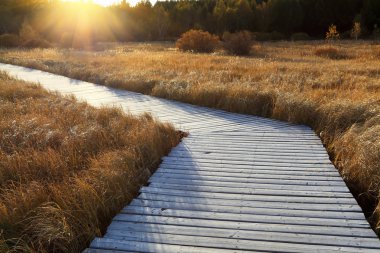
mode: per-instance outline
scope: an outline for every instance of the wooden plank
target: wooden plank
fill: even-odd
[[[161,178],[155,179],[149,178],[149,186],[168,184],[181,185],[187,186],[185,185],[196,186],[215,186],[220,187],[220,186],[232,188],[263,189],[288,190],[314,191],[323,192],[344,192],[349,193],[348,189],[345,187],[332,186],[328,186],[292,185],[270,184],[250,183],[228,182],[221,182],[210,180],[195,180],[179,179]]]
[[[207,139],[207,135],[214,133],[222,134],[226,131],[221,131],[219,132],[199,132],[203,135],[196,136],[198,137],[191,139],[183,139],[181,146],[190,146],[193,148],[200,147],[211,148],[215,148],[219,147],[228,149],[231,148],[240,149],[248,151],[260,150],[261,148],[266,149],[276,149],[280,150],[283,148],[289,148],[289,150],[300,150],[306,152],[310,149],[311,150],[316,150],[322,152],[326,152],[326,150],[318,144],[313,144],[306,141],[298,143],[293,143],[271,142],[256,140],[258,141],[249,141],[246,143],[240,143],[234,140],[228,139],[219,141],[217,138],[210,140]],[[246,132],[248,133],[252,130],[248,130]],[[306,146],[309,149],[305,149]],[[229,140],[230,142],[225,143]],[[192,132],[190,132],[190,136]]]
[[[302,210],[298,210],[282,208],[271,208],[265,207],[266,208],[255,207],[242,207],[236,208],[235,206],[206,204],[197,204],[176,202],[164,201],[147,200],[139,199],[134,199],[128,206],[134,206],[156,208],[184,210],[206,211],[211,212],[233,213],[242,214],[252,214],[261,215],[280,216],[299,217],[318,218],[343,219],[362,220],[366,220],[363,214],[359,212],[349,212],[327,211]]]
[[[343,204],[356,204],[356,201],[352,198],[343,198],[315,197],[293,196],[281,196],[259,195],[235,194],[204,192],[197,191],[197,192],[169,189],[164,189],[149,187],[142,187],[140,190],[141,193],[153,193],[170,195],[181,196],[205,197],[210,198],[222,199],[229,200],[233,199],[248,200],[262,200],[276,202],[282,202],[305,203],[319,203],[330,204],[334,203]]]
[[[305,129],[300,128],[297,126],[293,126],[281,124],[279,124],[276,122],[260,122],[251,118],[237,117],[232,117],[227,114],[226,114],[222,116],[210,116],[210,119],[220,123],[220,121],[222,121],[226,123],[225,125],[232,126],[239,126],[240,130],[243,127],[250,128],[254,128],[254,129],[258,128],[272,130],[293,130],[294,132],[298,132],[297,131],[301,133],[305,132]],[[196,122],[194,122],[194,125],[203,123],[204,122],[200,120]]]
[[[186,253],[215,253],[216,248],[199,247],[179,245],[165,244],[161,243],[147,242],[143,242],[140,240],[135,241],[131,238],[126,239],[122,240],[117,240],[109,238],[95,238],[90,246],[96,249],[100,249],[115,250],[125,252],[136,252],[159,253],[159,252],[166,253],[177,253],[181,252]],[[221,249],[217,249],[218,252],[223,253],[246,253],[246,251],[226,250]],[[100,253],[104,253],[101,250]],[[253,252],[258,252],[257,250]]]
[[[293,171],[291,167],[287,170],[279,170],[275,168],[268,167],[260,168],[250,166],[241,168],[228,167],[208,166],[207,165],[203,166],[181,165],[170,164],[166,163],[159,166],[159,169],[165,170],[188,171],[193,171],[194,173],[198,171],[211,171],[220,172],[237,173],[260,174],[267,174],[288,175],[313,176],[323,176],[336,177],[341,178],[340,174],[336,171],[324,170],[326,171],[320,170],[305,170],[299,169]]]
[[[275,145],[277,146],[269,145],[260,145],[253,143],[249,146],[245,145],[234,145],[233,143],[230,145],[226,145],[215,143],[211,145],[203,145],[195,143],[193,144],[189,144],[182,142],[177,146],[179,147],[173,151],[177,152],[182,151],[204,152],[208,151],[210,152],[214,151],[216,153],[227,153],[234,152],[232,153],[253,154],[265,154],[282,155],[286,154],[301,155],[306,156],[314,153],[318,156],[324,156],[328,155],[326,151],[320,147],[312,147],[305,149],[305,147],[286,146]]]
[[[116,222],[108,228],[107,233],[117,235],[126,236],[132,232],[140,232],[173,234],[188,235],[194,235],[210,237],[229,238],[252,240],[268,241],[289,242],[306,244],[323,245],[367,248],[378,249],[379,247],[378,238],[349,237],[341,236],[305,234],[299,235],[301,234],[279,232],[257,231],[253,231],[234,229],[213,228],[184,226],[159,224],[124,222]]]
[[[230,199],[227,201],[224,199],[214,199],[206,197],[198,196],[190,196],[172,195],[153,193],[141,193],[138,197],[138,199],[154,200],[163,201],[168,201],[182,203],[203,204],[226,205],[235,206],[240,208],[247,207],[280,208],[284,208],[298,210],[318,210],[322,211],[326,210],[333,211],[356,212],[362,212],[359,206],[354,204],[343,204],[331,203],[327,205],[318,203],[302,203],[282,201],[276,201],[274,202],[266,199],[262,200],[250,200]]]
[[[268,144],[262,143],[262,145],[256,144],[258,143],[253,143],[249,146],[231,143],[228,145],[221,143],[207,143],[209,144],[203,143],[188,143],[183,142],[179,145],[182,145],[186,147],[190,147],[194,150],[198,149],[202,150],[213,149],[218,150],[216,149],[230,151],[228,150],[247,151],[253,152],[259,150],[277,152],[286,151],[290,152],[301,151],[306,153],[319,152],[323,153],[327,152],[319,146],[307,146],[301,147],[285,145],[275,144]]]
[[[291,163],[287,164],[281,163],[263,162],[259,162],[255,161],[254,164],[241,164],[237,162],[232,163],[227,161],[223,161],[219,160],[219,163],[210,160],[206,161],[205,160],[201,161],[184,161],[162,160],[162,164],[166,165],[169,164],[173,166],[179,166],[183,165],[188,166],[217,166],[223,168],[232,168],[230,167],[239,168],[271,168],[271,169],[275,168],[279,170],[290,170],[288,169],[297,170],[330,171],[337,171],[334,167],[329,164],[293,164]]]
[[[258,127],[253,125],[245,124],[224,123],[214,124],[216,123],[211,122],[207,122],[208,124],[201,125],[199,126],[195,125],[185,126],[186,128],[194,130],[201,132],[219,132],[229,130],[236,130],[244,128],[245,130],[250,131],[254,131],[259,128]],[[273,131],[273,132],[284,129],[288,129],[290,132],[290,128],[269,127],[259,127],[262,129],[266,128],[264,129],[267,131]],[[212,129],[209,125],[213,125]]]
[[[319,226],[338,227],[361,228],[369,228],[369,223],[365,220],[339,219],[320,218],[302,217],[278,216],[269,214],[269,212],[265,215],[253,214],[231,213],[215,212],[207,211],[185,210],[158,208],[154,208],[135,206],[128,206],[122,210],[120,214],[118,214],[118,219],[121,220],[129,214],[151,215],[167,217],[192,218],[211,220],[233,221],[242,222],[264,223],[269,224],[279,224],[302,225],[310,225]]]
[[[250,183],[254,183],[277,184],[299,185],[326,186],[344,186],[345,184],[339,181],[319,181],[307,180],[309,181],[303,180],[281,179],[251,178],[235,178],[227,177],[205,176],[189,175],[167,174],[163,175],[155,172],[151,178],[168,178],[177,179],[200,180],[213,180],[219,182],[231,182]]]
[[[252,164],[225,164],[227,163],[218,164],[202,161],[195,162],[193,161],[178,162],[172,161],[167,161],[163,160],[160,166],[192,167],[196,167],[200,168],[204,167],[206,168],[210,167],[230,169],[263,169],[267,170],[290,171],[304,171],[309,172],[307,171],[318,172],[331,172],[338,173],[334,166],[328,165],[323,165],[325,164],[312,166],[292,165],[288,166],[281,164],[269,164],[267,163],[250,165]]]
[[[246,161],[250,162],[258,160],[263,161],[289,162],[306,163],[321,163],[321,162],[329,164],[329,160],[327,156],[320,157],[304,156],[286,156],[266,154],[248,154],[250,155],[243,154],[239,155],[237,154],[233,154],[225,155],[227,154],[209,153],[202,153],[200,154],[188,152],[175,152],[170,154],[166,157],[177,159],[189,159],[193,160],[204,159],[223,160],[236,161]]]
[[[281,132],[271,133],[273,132],[260,131],[248,132],[243,129],[240,130],[231,132],[223,132],[224,137],[225,136],[256,136],[262,137],[260,136],[269,137],[278,137],[287,136],[295,138],[313,138],[317,140],[320,140],[319,136],[315,133],[311,131],[305,131],[301,133],[299,132]],[[197,132],[195,132],[190,134],[191,137],[195,137],[197,138],[202,137],[205,135]],[[220,136],[221,133],[210,133],[206,135],[212,137]]]
[[[213,145],[217,144],[222,145],[226,145],[226,142],[230,141],[232,143],[236,146],[259,145],[273,146],[289,148],[294,147],[298,148],[307,147],[316,147],[320,144],[316,142],[314,143],[310,142],[295,142],[281,141],[277,141],[274,139],[273,141],[265,140],[257,139],[259,140],[244,140],[246,141],[240,140],[242,141],[227,139],[221,139],[223,138],[217,139],[198,138],[196,139],[192,139],[184,140],[183,142],[188,145],[191,143],[192,144],[196,144],[200,145],[213,143],[211,144]]]
[[[317,226],[309,225],[264,223],[228,221],[229,220],[208,220],[193,218],[173,217],[169,217],[150,215],[132,214],[124,215],[120,214],[114,217],[113,223],[120,222],[131,222],[144,223],[161,224],[178,225],[194,227],[220,228],[229,229],[233,229],[253,231],[259,231],[280,232],[304,234],[329,235],[374,238],[374,232],[367,228],[345,227],[339,227]]]
[[[267,147],[263,146],[259,147],[250,146],[252,147],[238,146],[197,146],[195,145],[187,146],[181,142],[178,147],[172,151],[176,152],[199,153],[210,154],[214,153],[219,154],[236,154],[251,155],[260,154],[264,155],[273,154],[273,156],[284,156],[282,155],[296,156],[298,155],[308,157],[314,153],[323,157],[328,156],[326,152],[322,150],[318,149],[313,149],[309,148],[305,150],[301,148],[296,149],[296,148],[285,148]]]
[[[245,147],[235,148],[237,149],[226,147],[213,147],[205,148],[207,147],[201,148],[190,148],[180,144],[170,154],[184,154],[188,153],[195,154],[233,154],[231,155],[238,154],[247,155],[251,156],[256,155],[266,155],[271,154],[274,156],[280,156],[278,157],[295,155],[302,157],[315,157],[315,158],[319,157],[324,158],[328,156],[326,152],[322,151],[318,152],[318,150],[310,150],[305,151],[304,149],[300,149],[295,151],[286,149],[278,149],[276,150],[272,148],[265,149],[263,147],[255,149],[251,147],[248,149]],[[315,156],[312,155],[315,154]]]
[[[264,164],[271,165],[276,164],[280,164],[284,166],[296,166],[294,165],[302,166],[306,168],[310,167],[314,167],[324,165],[322,164],[330,165],[329,161],[310,160],[306,161],[304,160],[288,159],[281,159],[277,160],[269,158],[256,158],[249,160],[235,160],[212,158],[194,158],[188,157],[184,158],[180,157],[164,157],[162,158],[164,161],[173,162],[205,162],[219,164],[232,164],[249,165]]]
[[[273,170],[273,173],[255,173],[255,171],[234,173],[235,172],[221,172],[217,171],[199,170],[188,170],[166,169],[160,168],[155,172],[165,177],[165,174],[193,175],[202,176],[230,177],[239,178],[253,178],[276,179],[281,179],[304,180],[327,181],[337,181],[341,182],[341,177],[340,179],[339,174],[335,176],[308,175],[300,175],[276,174]]]
[[[153,183],[149,185],[149,188],[162,189],[166,189],[183,190],[195,192],[202,192],[225,193],[234,194],[257,195],[284,196],[316,197],[341,198],[352,198],[351,193],[345,192],[330,192],[314,191],[300,190],[278,189],[264,189],[260,188],[230,187],[225,186],[222,184],[218,186],[187,185],[177,184],[164,184],[166,183],[157,184]]]
[[[313,156],[313,150],[309,153],[302,151],[280,150],[269,149],[267,150],[262,149],[254,150],[256,149],[239,148],[238,150],[234,149],[230,149],[221,147],[217,148],[189,148],[179,147],[169,154],[172,156],[176,155],[181,156],[192,156],[196,157],[205,156],[214,156],[216,157],[225,156],[223,157],[230,156],[234,157],[239,156],[249,158],[263,157],[270,156],[274,158],[274,159],[279,158],[296,156],[299,159],[312,159],[310,158],[319,159],[328,159],[328,155],[321,153],[318,155],[317,150],[315,156]]]
[[[108,235],[106,239],[113,239],[123,243],[130,240],[135,241],[162,243],[191,246],[210,247],[217,249],[238,250],[261,251],[266,251],[270,248],[270,252],[298,252],[302,253],[307,252],[353,252],[357,253],[361,252],[374,253],[378,253],[378,250],[374,249],[366,249],[338,246],[340,247],[333,246],[317,245],[294,244],[279,242],[270,242],[250,240],[219,238],[212,238],[208,237],[183,235],[162,234],[150,233],[142,233],[137,232],[133,233],[129,233],[128,236]]]
[[[211,143],[215,141],[221,143],[219,142],[230,141],[239,144],[245,145],[253,143],[264,143],[271,144],[275,143],[276,144],[280,143],[285,145],[294,145],[301,146],[313,144],[320,145],[320,140],[312,139],[307,140],[303,139],[296,139],[292,137],[263,137],[265,136],[259,137],[251,137],[247,136],[246,138],[242,137],[226,136],[224,134],[220,134],[220,136],[210,137],[207,135],[200,137],[194,138],[196,137],[188,136],[187,142],[198,142],[202,141]]]

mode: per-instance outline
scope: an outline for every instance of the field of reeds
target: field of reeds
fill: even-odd
[[[304,124],[311,126],[321,138],[327,149],[332,160],[363,209],[373,228],[379,232],[380,226],[380,45],[372,42],[337,42],[330,44],[318,41],[309,42],[270,42],[253,45],[250,57],[241,57],[229,56],[221,51],[211,54],[197,54],[180,52],[174,49],[174,44],[123,44],[107,46],[97,51],[79,51],[64,49],[4,50],[0,51],[0,61],[30,67],[79,79],[170,99],[242,113],[252,114]]]
[[[79,252],[85,248],[94,236],[102,234],[109,223],[122,207],[136,195],[140,185],[144,184],[160,162],[160,158],[169,152],[172,147],[178,144],[180,136],[171,125],[159,123],[149,115],[135,117],[126,114],[116,108],[94,108],[71,97],[63,97],[46,91],[38,86],[13,79],[0,72],[0,252]]]

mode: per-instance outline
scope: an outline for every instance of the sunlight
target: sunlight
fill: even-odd
[[[118,4],[122,1],[120,0],[86,0],[65,0],[63,1],[72,2],[84,2],[84,3],[88,2],[92,2],[96,4],[104,6],[108,6],[116,4]],[[127,0],[128,3],[132,6],[136,5],[140,0]],[[156,1],[150,1],[153,3]]]
[[[44,33],[54,40],[73,48],[93,48],[98,41],[114,41],[116,40],[114,32],[122,30],[120,22],[114,12],[107,8],[102,7],[120,2],[117,0],[65,0],[62,2],[71,3],[58,6],[53,6],[44,18],[39,19],[35,21]]]
[[[63,1],[70,2],[81,2],[85,3],[92,2],[96,4],[98,4],[104,6],[108,6],[119,3],[122,1],[120,0],[65,0]]]
[[[120,3],[122,1],[118,0],[94,0],[93,2],[100,5],[107,6],[114,4]]]

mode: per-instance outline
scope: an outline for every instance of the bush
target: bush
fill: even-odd
[[[177,48],[183,51],[203,52],[206,53],[213,52],[216,48],[217,47],[219,42],[219,38],[215,35],[213,35],[205,31],[192,29],[181,35],[181,38],[177,40],[176,45]]]
[[[294,41],[306,41],[311,39],[311,37],[306,33],[295,33],[291,35],[291,40]]]
[[[34,38],[36,39],[31,39],[22,43],[21,46],[27,48],[49,48],[53,46],[47,41],[43,39],[39,38]]]
[[[360,22],[354,22],[351,32],[351,34],[350,34],[353,39],[354,37],[356,41],[357,40],[361,34],[362,30],[361,32],[361,26]]]
[[[239,31],[241,32],[233,33],[225,32],[223,35],[224,46],[225,50],[231,54],[238,55],[249,55],[251,49],[252,43],[252,37],[250,32],[246,31]]]
[[[333,59],[341,59],[346,57],[340,52],[338,48],[331,46],[321,46],[316,49],[315,49],[314,53],[316,56],[328,58]]]
[[[13,34],[4,34],[0,35],[0,47],[17,47],[19,44],[19,37],[17,35]]]
[[[331,41],[339,40],[340,39],[340,35],[337,29],[336,25],[331,24],[329,27],[327,32],[326,33],[326,40]]]

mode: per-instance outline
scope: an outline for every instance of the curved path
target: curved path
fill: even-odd
[[[368,224],[360,208],[331,162],[320,140],[310,128],[258,117],[231,113],[152,97],[114,89],[22,67],[0,64],[0,68],[21,79],[40,83],[45,88],[65,94],[72,94],[94,106],[115,105],[135,114],[149,112],[162,121],[171,122],[178,128],[190,133],[163,161],[159,168],[151,177],[148,185],[141,188],[139,195],[114,218],[104,237],[94,239],[86,253],[137,252],[313,252],[380,252],[380,242]]]

